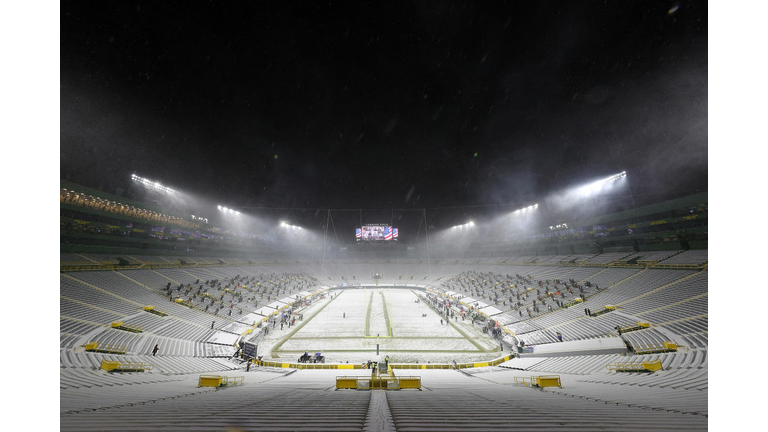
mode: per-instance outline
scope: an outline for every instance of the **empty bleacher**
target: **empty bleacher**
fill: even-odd
[[[221,264],[224,259],[209,257],[182,260],[199,266],[66,272],[60,276],[60,353],[61,430],[99,430],[112,429],[219,430],[223,428],[301,430],[360,430],[378,424],[371,416],[386,410],[396,430],[541,429],[578,426],[586,430],[619,429],[706,429],[707,419],[708,360],[707,271],[695,269],[615,268],[606,266],[631,254],[527,256],[435,261],[392,260],[372,263],[344,260],[326,263],[323,274],[318,263]],[[500,367],[470,369],[463,371],[421,370],[424,391],[391,392],[373,403],[369,393],[329,390],[338,371],[253,370],[246,376],[245,385],[220,391],[196,387],[197,374],[243,375],[243,365],[229,361],[236,348],[208,342],[221,330],[241,329],[238,318],[277,300],[322,286],[345,283],[373,283],[372,272],[384,273],[380,283],[417,284],[456,291],[503,311],[494,317],[528,345],[557,343],[556,332],[560,331],[568,342],[616,335],[615,328],[648,321],[652,328],[621,334],[629,346],[658,344],[673,338],[681,348],[676,352],[642,355],[597,355],[542,357],[523,370]],[[521,317],[511,306],[508,275],[530,275],[530,282],[518,287],[535,292],[539,281],[567,280],[574,279],[583,287],[586,301],[580,305]],[[564,388],[548,388],[543,391],[514,386],[514,378],[536,374],[561,374]],[[614,362],[660,360],[664,369],[651,374],[609,372],[604,366]],[[153,364],[149,372],[117,374],[98,369],[102,359]],[[82,352],[82,344],[89,342],[127,347],[125,355]],[[120,257],[131,262],[176,265],[180,260],[169,257]],[[608,304],[617,305],[616,312],[593,317],[584,315],[585,306],[596,310]],[[238,311],[231,316],[205,309],[209,304],[231,305]],[[144,329],[143,333],[124,332],[108,326],[113,320]],[[703,259],[685,255],[687,250],[665,260],[685,264]],[[171,301],[167,287],[170,281],[172,298],[193,296],[191,309]],[[169,313],[164,318],[142,310],[147,304]],[[485,276],[462,287],[458,281],[471,275]],[[214,298],[196,295],[200,286]],[[312,420],[293,421],[299,412]],[[245,400],[255,410],[239,410]],[[576,298],[580,292],[574,289],[565,300]],[[91,261],[106,262],[103,256],[91,256]],[[78,258],[62,253],[62,261]],[[155,357],[151,353],[156,343],[160,349]],[[236,285],[244,300],[232,292]]]

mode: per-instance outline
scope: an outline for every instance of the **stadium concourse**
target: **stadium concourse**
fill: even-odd
[[[388,430],[407,431],[580,429],[585,430],[706,430],[708,421],[707,250],[680,251],[538,257],[528,256],[434,260],[348,260],[263,262],[217,257],[184,258],[63,253],[60,258],[60,424],[62,430]],[[387,358],[393,374],[421,377],[421,390],[336,390],[337,376],[371,376],[371,371],[360,368],[369,361],[385,363]],[[319,352],[325,361],[312,365],[297,363],[304,352],[313,357]],[[201,376],[213,376],[226,386],[201,387]],[[536,385],[541,376],[560,378],[556,386]]]

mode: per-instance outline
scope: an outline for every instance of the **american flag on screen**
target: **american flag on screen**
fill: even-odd
[[[393,238],[398,238],[398,228],[392,228],[393,234]]]
[[[362,238],[362,235],[361,228],[356,228],[356,238]]]
[[[393,236],[392,229],[391,227],[385,227],[384,230],[384,239],[387,240],[392,240]]]

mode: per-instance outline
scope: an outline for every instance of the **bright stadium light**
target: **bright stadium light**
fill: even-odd
[[[531,211],[538,208],[538,204],[534,204],[517,210],[512,213],[515,214],[525,213]]]
[[[240,212],[220,205],[218,205],[217,208],[222,211],[226,213],[234,214],[236,215],[240,215]]]
[[[579,192],[583,195],[590,195],[599,192],[604,186],[626,177],[626,172],[622,171],[621,173],[616,174],[604,179],[600,180],[579,188]]]
[[[472,221],[470,221],[464,224],[453,226],[452,229],[462,229],[466,227],[470,227],[474,226],[474,222]]]
[[[162,185],[158,182],[156,182],[140,177],[132,173],[131,179],[137,182],[145,185],[154,189],[162,191],[171,195],[175,195],[176,191]]]

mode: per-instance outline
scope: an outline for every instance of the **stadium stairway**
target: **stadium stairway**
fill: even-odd
[[[524,430],[691,430],[707,429],[706,392],[699,392],[693,400],[685,389],[668,389],[655,393],[647,389],[627,391],[616,386],[581,382],[577,378],[564,377],[563,388],[539,390],[508,384],[512,376],[530,376],[530,372],[506,370],[499,368],[481,368],[475,374],[483,379],[453,370],[420,370],[425,391],[405,390],[390,392],[345,390],[335,391],[333,383],[338,370],[302,370],[290,372],[268,368],[249,371],[221,372],[225,376],[245,376],[245,385],[219,389],[197,388],[197,375],[173,377],[160,376],[149,380],[141,374],[125,374],[119,377],[121,383],[61,389],[60,429],[67,431],[116,430],[181,430],[216,431],[224,430],[359,431],[388,430],[409,431]],[[705,410],[691,409],[696,403]],[[72,375],[71,380],[86,379]],[[106,373],[102,379],[114,379]]]
[[[235,430],[336,431],[363,431],[370,405],[370,392],[335,392],[325,385],[334,382],[330,374],[323,374],[321,387],[314,385],[317,380],[309,379],[306,384],[287,379],[292,373],[276,373],[269,371],[241,371],[227,376],[243,375],[247,378],[244,385],[221,389],[197,389],[197,376],[189,376],[185,379],[160,387],[155,384],[142,386],[118,403],[104,407],[62,410],[60,421],[61,430],[83,431],[98,430],[186,430],[209,431]],[[62,395],[62,401],[76,395],[69,392]]]
[[[589,397],[581,394],[575,396],[511,385],[502,385],[466,376],[455,371],[422,371],[422,380],[428,391],[423,393],[407,392],[390,392],[386,394],[396,429],[400,431],[455,431],[478,430],[549,430],[556,429],[579,430],[696,430],[706,429],[707,419],[704,415],[684,415],[680,409],[660,410],[638,404],[634,405]],[[429,386],[432,382],[440,383],[434,387]]]

